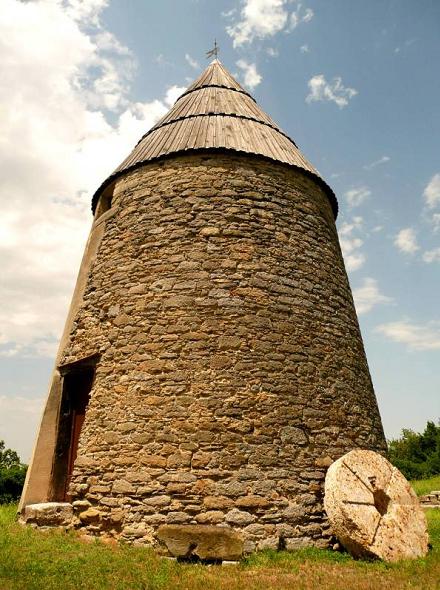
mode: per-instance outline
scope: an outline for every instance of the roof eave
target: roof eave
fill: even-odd
[[[324,192],[329,200],[334,216],[335,221],[338,214],[339,208],[337,199],[331,187],[326,183],[322,177],[300,166],[278,160],[262,154],[251,153],[234,149],[223,147],[217,147],[199,148],[201,147],[161,155],[157,157],[138,162],[122,170],[117,171],[112,174],[104,181],[93,195],[91,205],[92,213],[94,214],[100,197],[105,191],[109,187],[124,175],[150,163],[157,163],[158,161],[165,160],[178,156],[209,152],[220,153],[235,153],[249,157],[256,158],[261,158],[268,161],[297,170],[318,184]]]

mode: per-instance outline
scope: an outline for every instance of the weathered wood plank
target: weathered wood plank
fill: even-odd
[[[262,111],[251,97],[243,91],[221,65],[213,63],[191,87],[193,91],[185,94],[176,101],[173,107],[150,132],[146,134],[130,155],[117,170],[122,170],[139,162],[159,157],[166,154],[198,148],[225,148],[249,153],[260,154],[279,161],[298,166],[317,174],[315,170],[299,151],[291,140],[287,138],[268,115]]]
[[[166,115],[142,137],[131,153],[98,190],[94,198],[95,203],[102,188],[127,169],[133,166],[168,154],[181,152],[191,149],[222,148],[264,156],[274,160],[299,167],[319,177],[318,173],[302,154],[294,143],[256,103],[252,97],[240,86],[218,61],[214,60],[202,74],[181,96]],[[333,201],[334,196],[330,188],[323,184]]]

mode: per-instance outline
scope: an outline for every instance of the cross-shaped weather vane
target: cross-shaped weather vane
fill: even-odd
[[[213,49],[206,52],[206,55],[207,59],[214,56],[216,60],[220,49],[218,45],[217,46],[216,38],[214,42],[214,47]]]

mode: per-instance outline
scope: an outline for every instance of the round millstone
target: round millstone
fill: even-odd
[[[428,538],[425,514],[419,503],[417,496],[404,476],[382,456],[372,451],[364,450],[355,450],[348,453],[333,463],[328,470],[325,481],[324,506],[334,533],[343,545],[354,557],[367,558],[377,558],[390,561],[420,557],[426,555],[428,548]]]

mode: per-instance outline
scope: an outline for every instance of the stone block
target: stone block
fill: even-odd
[[[240,526],[245,526],[252,523],[256,520],[256,516],[253,515],[248,512],[239,510],[235,508],[226,514],[225,520],[229,523],[233,525]]]
[[[315,465],[318,467],[328,468],[333,463],[333,459],[327,455],[327,456],[317,458],[315,461]]]
[[[191,465],[193,469],[201,468],[205,467],[209,464],[213,457],[213,455],[214,454],[201,451],[194,453],[192,457]]]
[[[200,234],[206,237],[216,236],[220,234],[220,229],[216,227],[207,227],[209,226],[205,227],[200,230]]]
[[[312,538],[305,536],[301,537],[295,538],[285,538],[285,544],[287,551],[294,551],[305,548],[310,547],[314,545]]]
[[[191,515],[185,512],[181,511],[171,511],[166,514],[166,522],[170,524],[176,524],[185,523],[191,520]]]
[[[199,524],[216,524],[221,523],[224,519],[224,512],[216,510],[213,510],[201,513],[196,516],[195,519]]]
[[[123,494],[132,493],[134,492],[136,488],[129,482],[125,480],[117,480],[113,483],[112,492],[118,494]]]
[[[241,508],[252,509],[260,509],[268,507],[270,504],[268,500],[260,496],[249,495],[242,497],[238,498],[235,503],[237,507]]]
[[[234,503],[232,499],[222,496],[205,496],[203,500],[205,507],[211,510],[219,509],[220,510],[225,509],[232,508]]]
[[[82,522],[87,524],[99,522],[101,515],[100,511],[92,507],[91,507],[84,511],[79,514],[79,518]]]
[[[122,533],[124,536],[129,537],[138,538],[143,537],[148,534],[151,530],[149,527],[145,527],[145,525],[141,524],[137,525],[128,525],[123,528]]]
[[[170,504],[171,500],[170,496],[166,495],[159,495],[157,496],[153,496],[149,498],[144,499],[144,504],[149,505],[147,506],[161,507],[166,506]]]
[[[73,515],[73,509],[72,504],[68,503],[54,502],[49,502],[45,503],[31,504],[25,507],[23,513],[20,518],[20,522],[26,524],[35,524],[39,526],[53,527],[62,526],[66,526],[71,523]]]
[[[273,550],[277,550],[279,546],[280,540],[278,536],[270,536],[272,537],[267,537],[261,540],[256,543],[257,550],[262,551],[260,550],[265,550],[269,549]]]
[[[291,427],[290,426],[282,428],[280,435],[282,443],[285,444],[303,445],[307,443],[307,439],[304,431],[299,428]]]
[[[86,499],[82,499],[84,500],[77,500],[72,502],[72,506],[74,511],[83,511],[87,509],[92,504]]]
[[[170,555],[180,558],[187,558],[196,557],[202,560],[235,560],[240,559],[243,553],[243,541],[241,536],[237,532],[230,528],[205,525],[164,525],[158,528],[157,537],[166,547]]]
[[[188,451],[179,451],[173,454],[168,457],[167,462],[167,467],[172,468],[189,466],[191,463],[192,452]]]
[[[241,343],[241,339],[235,336],[220,336],[220,337],[218,341],[218,345],[220,350],[234,349],[238,349],[240,347]]]

